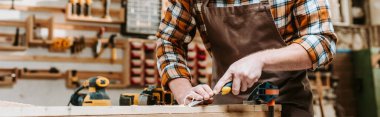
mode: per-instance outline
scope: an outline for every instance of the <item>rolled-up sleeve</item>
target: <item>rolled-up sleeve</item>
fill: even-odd
[[[299,38],[293,40],[292,43],[296,43],[300,45],[307,51],[312,62],[313,70],[320,66],[323,66],[328,64],[332,61],[334,56],[336,53],[336,46],[337,38],[334,32],[333,25],[331,21],[330,16],[329,5],[327,0],[297,0],[293,13],[295,17],[296,22],[295,24],[298,29],[297,34]]]
[[[169,6],[164,14],[163,18],[160,24],[159,29],[156,35],[158,39],[156,42],[157,44],[156,52],[157,62],[157,66],[159,73],[161,77],[161,83],[164,90],[170,90],[168,84],[171,80],[179,78],[185,78],[190,80],[191,78],[190,70],[187,66],[186,60],[187,48],[188,43],[190,43],[193,38],[195,34],[195,29],[196,23],[190,12],[190,0],[169,0]]]

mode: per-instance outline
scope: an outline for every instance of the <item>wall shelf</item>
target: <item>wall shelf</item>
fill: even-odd
[[[91,63],[108,64],[120,64],[123,62],[119,59],[114,62],[110,62],[112,61],[110,59],[100,58],[87,58],[69,57],[61,57],[43,56],[25,55],[23,56],[13,55],[10,55],[6,56],[2,56],[0,57],[0,61],[29,61],[50,62],[66,62],[83,63]]]

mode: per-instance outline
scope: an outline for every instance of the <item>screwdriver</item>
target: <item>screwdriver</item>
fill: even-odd
[[[231,81],[227,83],[222,87],[221,91],[221,95],[226,95],[230,93],[232,89],[232,81]],[[197,105],[203,102],[205,100],[196,100],[198,101],[194,101],[188,104],[189,107],[192,107]]]

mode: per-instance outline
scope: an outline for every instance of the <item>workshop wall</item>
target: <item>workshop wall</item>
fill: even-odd
[[[61,79],[57,80],[44,80],[40,79],[32,80],[19,79],[13,86],[0,88],[0,100],[17,102],[30,104],[44,106],[62,106],[67,104],[70,96],[73,92],[73,89],[66,88],[65,81]],[[97,71],[105,70],[115,72],[121,72],[121,65],[101,64],[70,63],[44,62],[33,62],[11,61],[0,61],[0,68],[12,68],[16,67],[20,68],[37,69],[48,69],[51,67],[56,67],[61,71],[65,71],[71,69]],[[39,19],[47,19],[54,16],[54,22],[61,23],[66,23],[64,14],[56,14],[44,12],[14,11],[16,10],[0,10],[0,20],[17,20],[24,21],[29,15],[34,14]],[[68,0],[16,0],[14,5],[26,6],[44,6],[64,8]],[[0,52],[0,55],[35,55],[58,56],[63,57],[70,56],[70,53],[49,53],[47,49],[39,48],[33,48],[20,52]],[[57,29],[54,32],[55,37],[65,36],[96,35],[95,31],[62,30],[61,30]],[[112,100],[112,105],[118,105],[118,100],[121,93],[126,92],[137,93],[142,89],[107,89],[108,92]],[[5,33],[14,33],[17,27],[1,27],[0,32]],[[92,56],[91,49],[87,48],[77,57],[88,57]],[[85,24],[99,26],[119,27],[119,25],[109,24],[86,23],[81,22],[80,24]],[[40,33],[42,37],[47,37],[48,33],[47,29],[43,29]],[[101,58],[109,57],[110,53],[108,49],[102,54]],[[112,4],[110,8],[116,9],[120,8],[120,4]],[[0,4],[11,4],[11,0],[8,1],[2,0]],[[95,3],[93,7],[97,7],[101,8],[101,5]],[[109,37],[110,33],[105,33],[105,37]],[[118,50],[118,55],[122,55],[122,51]],[[21,34],[25,30],[21,28]],[[93,1],[97,3],[101,1]]]

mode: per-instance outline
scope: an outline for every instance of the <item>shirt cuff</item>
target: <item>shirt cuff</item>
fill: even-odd
[[[160,74],[162,79],[161,82],[161,84],[164,90],[166,91],[170,91],[169,85],[168,85],[170,81],[171,81],[178,78],[185,78],[189,80],[189,83],[191,78],[191,77],[189,68],[184,65],[173,64],[166,66],[163,70],[161,74]]]
[[[312,62],[312,68],[309,70],[314,70],[320,66],[325,65],[331,62],[332,60],[332,56],[328,56],[334,53],[331,51],[334,51],[331,45],[332,44],[325,44],[320,40],[323,40],[323,38],[315,35],[308,35],[301,38],[297,39],[291,42],[301,45],[305,50],[306,50]],[[330,45],[331,46],[326,46],[326,45]],[[328,49],[330,50],[325,50]],[[335,45],[334,46],[335,48]]]

